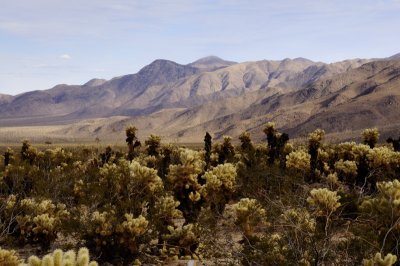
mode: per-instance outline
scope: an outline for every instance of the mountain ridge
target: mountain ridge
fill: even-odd
[[[275,121],[280,128],[295,136],[311,130],[318,126],[325,128],[329,132],[340,131],[385,124],[377,121],[379,116],[383,122],[398,123],[394,120],[386,117],[388,111],[400,116],[397,111],[389,108],[398,104],[400,61],[383,59],[352,59],[328,64],[301,58],[277,60],[266,60],[237,63],[210,56],[195,61],[186,65],[182,65],[172,61],[159,59],[154,61],[136,73],[113,78],[112,80],[92,79],[82,85],[58,85],[45,91],[34,91],[14,96],[0,96],[0,123],[4,126],[54,124],[64,125],[65,132],[72,132],[77,136],[84,134],[92,136],[100,134],[110,137],[115,127],[119,128],[123,125],[134,124],[144,132],[160,134],[170,139],[178,139],[182,141],[193,141],[206,131],[214,132],[214,136],[221,137],[225,134],[237,135],[247,129],[258,139],[262,138],[262,132],[260,128],[266,121]],[[85,121],[91,121],[98,126],[91,131],[73,129]],[[362,101],[368,100],[373,103],[370,107]],[[342,121],[338,114],[352,122]],[[356,121],[350,116],[359,117],[361,122]],[[355,111],[352,105],[360,109],[360,113]],[[395,92],[390,93],[389,87]]]

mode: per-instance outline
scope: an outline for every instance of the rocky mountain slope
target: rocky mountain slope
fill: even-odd
[[[365,60],[357,59],[328,64],[300,58],[277,61],[264,60],[253,62],[236,63],[213,57],[204,58],[187,65],[182,65],[166,60],[156,60],[135,74],[114,78],[109,81],[94,79],[81,86],[59,85],[49,90],[31,92],[12,97],[8,96],[0,97],[0,123],[4,126],[11,126],[35,124],[43,125],[64,124],[54,133],[82,137],[101,136],[105,138],[114,138],[116,132],[123,132],[124,126],[135,124],[144,134],[155,133],[171,140],[187,142],[199,142],[206,131],[212,132],[217,139],[225,134],[236,136],[244,130],[249,130],[258,139],[263,137],[261,128],[266,121],[277,121],[278,126],[293,136],[298,136],[319,127],[329,132],[340,132],[374,126],[386,128],[390,125],[392,131],[399,121],[395,118],[400,116],[400,62],[395,56],[388,60]]]

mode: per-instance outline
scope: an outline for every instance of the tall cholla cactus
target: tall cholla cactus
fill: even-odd
[[[377,143],[379,139],[379,132],[377,128],[369,128],[371,129],[366,129],[362,132],[362,136],[364,144],[366,144],[370,146],[370,148],[374,148]]]
[[[116,231],[119,235],[119,239],[120,244],[127,246],[131,254],[137,254],[139,251],[139,242],[137,239],[144,235],[147,231],[149,222],[141,215],[134,219],[132,214],[125,214],[125,221],[121,224],[116,227]]]
[[[274,163],[275,159],[280,157],[282,153],[286,143],[289,139],[289,138],[288,134],[284,133],[282,134],[278,132],[275,128],[275,123],[271,122],[267,122],[265,126],[263,131],[266,135],[267,136],[268,148],[269,148],[268,155],[268,161],[270,164]]]
[[[363,261],[363,265],[366,266],[391,266],[396,263],[397,259],[397,256],[390,254],[391,253],[387,254],[384,258],[382,258],[382,254],[378,252],[375,255],[372,259],[364,259]]]
[[[7,149],[4,154],[4,165],[5,167],[11,163],[14,158],[13,156],[14,154],[13,150],[11,148],[7,148]]]
[[[161,140],[160,136],[152,134],[151,134],[147,140],[145,140],[145,144],[147,153],[149,156],[154,156],[158,157],[160,153],[161,141]]]
[[[225,205],[236,188],[236,180],[237,174],[236,169],[234,165],[229,163],[219,165],[211,170],[205,173],[202,178],[206,180],[206,184],[202,187],[201,193],[205,199],[210,205],[211,209],[218,213],[222,212]]]
[[[140,147],[141,145],[140,141],[138,140],[136,135],[137,129],[137,128],[132,126],[127,128],[126,127],[125,133],[126,131],[126,140],[128,147],[128,160],[132,161],[136,154],[135,153],[135,148]]]
[[[241,229],[244,235],[248,239],[254,239],[254,233],[257,227],[261,226],[266,224],[266,211],[256,199],[242,198],[239,202],[233,205],[233,210],[234,208],[236,218],[235,222]]]
[[[80,248],[77,255],[75,251],[71,250],[64,253],[62,250],[58,249],[52,253],[45,256],[41,259],[35,256],[31,256],[28,260],[28,264],[20,264],[20,266],[25,266],[23,265],[30,266],[97,266],[98,264],[97,262],[93,261],[90,262],[89,250],[86,248]]]
[[[323,166],[323,164],[319,159],[318,161],[319,150],[320,146],[325,134],[325,130],[318,129],[313,132],[309,134],[309,146],[308,151],[311,157],[310,158],[311,182],[316,182],[317,180],[316,172],[317,170],[321,171]]]
[[[187,149],[180,149],[179,152],[180,164],[170,165],[169,168],[168,180],[171,184],[176,198],[181,204],[179,207],[183,214],[187,223],[194,221],[199,212],[201,207],[199,203],[200,199],[201,184],[199,182],[199,177],[204,170],[205,164],[203,160],[203,153]]]

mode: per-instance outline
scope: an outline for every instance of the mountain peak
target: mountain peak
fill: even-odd
[[[210,55],[199,59],[190,64],[193,65],[211,65],[220,64],[229,65],[234,64],[237,62],[228,61],[214,55]]]
[[[400,53],[398,53],[389,57],[387,58],[390,59],[400,59]]]
[[[91,87],[99,86],[105,83],[108,80],[103,79],[99,79],[95,78],[93,79],[92,79],[87,82],[82,86],[86,86]]]
[[[187,65],[198,68],[203,70],[210,71],[221,68],[236,64],[236,62],[230,61],[225,60],[213,55],[209,56],[207,56],[199,59]]]

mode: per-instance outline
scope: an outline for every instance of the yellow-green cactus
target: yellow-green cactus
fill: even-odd
[[[364,259],[363,261],[363,265],[366,266],[391,266],[396,263],[397,259],[397,257],[396,255],[388,254],[383,258],[382,259],[382,254],[378,252],[379,253],[376,253],[374,257],[370,259]]]
[[[89,250],[86,248],[80,248],[77,255],[75,251],[71,250],[64,253],[62,250],[58,249],[53,252],[53,253],[46,255],[41,259],[36,256],[29,257],[27,264],[20,264],[20,266],[26,265],[27,266],[96,266],[99,264],[95,261],[90,261]]]
[[[0,265],[9,266],[17,266],[19,265],[24,261],[20,259],[17,254],[14,250],[8,250],[2,249],[0,246]]]
[[[338,196],[336,191],[331,191],[325,188],[321,188],[323,189],[315,189],[311,190],[310,195],[307,199],[307,202],[312,206],[316,208],[316,214],[319,216],[328,216],[334,212],[341,205],[339,202],[340,196]]]

